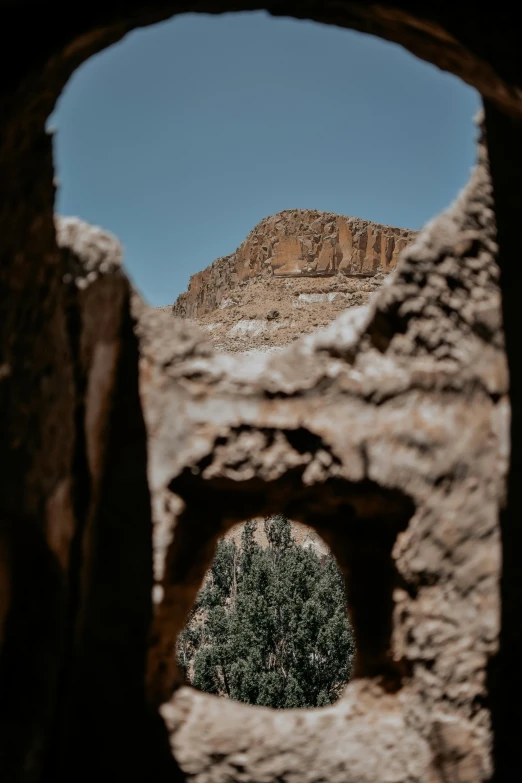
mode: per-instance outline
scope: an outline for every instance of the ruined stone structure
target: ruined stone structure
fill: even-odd
[[[177,317],[198,318],[214,310],[221,305],[238,285],[259,277],[274,277],[295,278],[338,275],[359,276],[372,276],[379,272],[390,272],[395,266],[398,255],[415,235],[414,231],[387,226],[349,217],[312,210],[286,210],[261,221],[233,254],[217,259],[207,268],[191,277],[188,290],[179,297],[172,308]]]
[[[1,3],[0,222],[1,236],[0,413],[2,481],[0,539],[0,773],[7,781],[133,780],[213,782],[442,783],[509,782],[522,778],[520,749],[522,688],[521,647],[521,376],[518,344],[521,274],[519,245],[522,208],[522,72],[519,7],[503,1],[466,6],[445,2],[278,2],[267,9],[366,31],[391,40],[473,84],[484,96],[484,121],[477,168],[457,202],[414,239],[367,311],[347,312],[329,326],[252,365],[245,357],[218,353],[194,327],[145,309],[121,272],[118,242],[78,221],[55,221],[51,142],[43,125],[68,77],[79,63],[136,27],[184,11],[246,10],[254,5],[209,0],[205,4],[157,2],[79,6],[74,15],[21,2]],[[220,535],[235,522],[280,511],[315,528],[334,552],[345,574],[358,651],[355,676],[337,705],[320,710],[279,712],[227,702],[180,687],[171,652]]]

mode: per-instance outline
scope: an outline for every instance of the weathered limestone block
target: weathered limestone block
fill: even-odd
[[[431,223],[402,254],[399,266],[368,307],[347,312],[329,326],[278,354],[248,359],[214,353],[198,331],[157,311],[145,311],[140,321],[141,355],[140,384],[149,440],[149,474],[154,516],[154,610],[148,668],[148,693],[167,723],[174,758],[193,781],[327,780],[348,783],[486,781],[492,773],[491,721],[486,701],[488,663],[498,647],[500,552],[498,514],[504,500],[509,431],[508,378],[503,344],[492,198],[485,149],[480,145],[478,164],[464,193],[449,210]],[[236,522],[276,512],[307,524],[320,533],[335,554],[346,578],[350,613],[357,640],[355,675],[338,704],[323,710],[282,712],[231,703],[183,687],[175,662],[175,642],[213,555],[216,539]],[[387,249],[372,239],[373,253]]]

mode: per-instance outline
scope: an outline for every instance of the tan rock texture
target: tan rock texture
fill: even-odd
[[[233,254],[218,259],[205,269],[191,277],[188,291],[180,295],[173,306],[174,314],[179,317],[198,319],[224,305],[239,284],[260,278],[284,278],[340,275],[357,276],[372,276],[379,272],[388,272],[395,267],[398,254],[415,236],[416,232],[374,223],[356,218],[312,210],[286,210],[261,221]]]
[[[383,283],[387,275],[378,273],[370,277],[346,277],[342,275],[315,278],[306,276],[291,278],[259,277],[240,283],[228,292],[228,297],[222,300],[218,308],[194,319],[188,319],[202,328],[207,334],[215,349],[219,351],[236,352],[276,350],[332,322],[345,310],[367,305],[372,295]],[[156,308],[168,314],[173,321],[177,316],[171,307]]]
[[[520,665],[522,600],[522,365],[520,357],[520,216],[522,212],[522,69],[519,7],[509,0],[458,5],[447,0],[350,0],[266,3],[268,12],[352,28],[387,39],[473,85],[483,96],[489,177],[484,152],[472,182],[458,203],[417,237],[366,311],[348,311],[324,330],[255,361],[216,352],[187,326],[174,327],[155,312],[141,316],[139,360],[127,281],[117,266],[77,287],[93,270],[78,235],[56,243],[52,142],[44,127],[68,78],[83,61],[135,29],[181,12],[251,11],[253,3],[217,1],[80,4],[72,15],[61,5],[1,1],[0,50],[0,472],[0,778],[20,783],[108,780],[200,781],[430,783],[522,780],[522,669]],[[273,509],[305,521],[326,537],[345,570],[360,654],[357,676],[333,710],[273,713],[176,688],[170,648],[211,557],[215,537],[232,523]],[[152,561],[149,479],[152,492],[155,555]],[[85,227],[95,246],[112,244]]]

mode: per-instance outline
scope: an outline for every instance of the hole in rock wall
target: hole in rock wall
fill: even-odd
[[[177,660],[189,683],[203,691],[249,704],[281,708],[327,706],[338,699],[352,674],[355,646],[354,633],[347,615],[345,587],[343,577],[329,548],[315,532],[303,525],[291,522],[282,515],[275,515],[262,519],[254,519],[232,529],[218,543],[212,566],[208,571],[186,625],[177,641]]]
[[[387,226],[416,230],[449,203],[466,181],[475,156],[472,117],[478,107],[478,95],[455,78],[420,61],[398,46],[355,32],[309,22],[274,18],[259,12],[213,16],[186,14],[136,32],[85,63],[71,78],[49,123],[56,128],[57,212],[77,216],[114,233],[124,245],[125,266],[147,301],[154,306],[170,305],[186,289],[190,276],[237,249],[261,220],[286,210],[319,211],[330,216],[322,227],[308,230],[318,215],[302,215],[302,225],[280,226],[283,243],[273,226],[259,232],[238,262],[239,278],[274,270],[282,275],[300,273],[308,263],[318,271],[348,269],[352,252],[346,227],[334,225],[337,216],[351,216]],[[235,292],[224,288],[211,303],[208,290],[198,292],[218,315],[205,324],[213,338],[225,329],[234,345],[292,340],[292,330],[311,331],[344,307],[359,303],[359,292],[322,288],[315,281],[294,291],[291,282],[274,297],[266,290],[253,292],[251,304],[234,308]],[[397,256],[387,238],[363,232],[354,241],[354,263],[366,272],[389,271]],[[280,317],[269,320],[266,315],[278,311]]]

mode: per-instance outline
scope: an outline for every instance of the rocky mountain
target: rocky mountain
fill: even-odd
[[[340,274],[348,276],[372,276],[379,272],[388,272],[394,268],[398,254],[415,235],[414,231],[374,223],[360,219],[314,210],[287,210],[262,220],[233,254],[216,259],[209,267],[191,277],[188,290],[178,298],[174,306],[176,316],[187,318],[199,318],[223,305],[239,284],[261,278],[331,277]]]
[[[174,316],[195,320],[205,329],[218,350],[238,352],[281,347],[304,334],[326,325],[346,308],[364,305],[396,264],[398,254],[415,236],[416,232],[366,221],[361,219],[313,210],[287,210],[261,220],[233,254],[217,259],[207,268],[191,277],[188,290],[180,295],[172,307]]]

